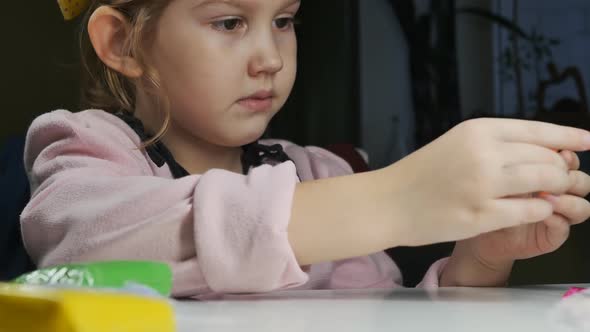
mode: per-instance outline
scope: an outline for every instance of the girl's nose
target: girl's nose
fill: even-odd
[[[249,75],[254,77],[263,74],[267,74],[272,75],[282,70],[284,63],[278,46],[272,34],[264,39],[259,40],[252,58],[249,65]]]

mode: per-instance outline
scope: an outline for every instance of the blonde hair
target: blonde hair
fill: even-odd
[[[162,125],[148,141],[143,143],[143,147],[153,144],[165,134],[170,124],[170,114],[168,100],[161,88],[157,71],[150,65],[144,50],[151,42],[159,19],[169,2],[168,0],[93,0],[83,20],[80,36],[81,60],[83,66],[81,103],[84,108],[101,109],[113,113],[120,111],[134,113],[136,105],[136,92],[139,87],[157,102],[159,112],[163,114]],[[124,46],[124,54],[132,57],[142,66],[143,76],[138,79],[129,78],[105,65],[97,55],[90,40],[87,29],[88,22],[93,12],[101,6],[107,6],[117,10],[129,20],[131,29]]]

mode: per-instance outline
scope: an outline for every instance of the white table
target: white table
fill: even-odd
[[[526,332],[559,331],[551,323],[550,314],[570,286],[588,287],[590,285],[547,285],[522,288],[443,288],[431,291],[416,289],[399,289],[388,291],[365,290],[345,291],[311,291],[285,292],[276,294],[251,296],[239,299],[228,299],[210,302],[182,302],[175,304],[179,331],[239,331],[276,332],[299,331],[336,331],[340,332],[359,331],[365,332],[384,331],[439,331],[470,332],[479,331]]]

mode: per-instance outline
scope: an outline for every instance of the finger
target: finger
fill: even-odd
[[[551,203],[543,199],[533,198],[505,198],[492,201],[488,207],[483,211],[489,216],[490,220],[484,220],[486,231],[490,231],[527,224],[540,222],[550,217],[553,213],[553,207]]]
[[[590,192],[590,175],[587,174],[581,171],[570,171],[569,173],[570,183],[570,187],[567,193],[581,197],[586,197]]]
[[[590,216],[590,202],[583,198],[577,196],[569,195],[564,195],[560,196],[548,196],[544,198],[553,204],[553,210],[555,214],[559,214],[568,220],[571,225],[579,224],[587,220]]]
[[[558,249],[566,241],[569,236],[570,230],[570,224],[568,220],[564,217],[558,214],[554,214],[543,221],[546,227],[546,231],[543,237],[540,232],[538,236],[542,236],[541,238],[537,238],[537,242],[540,247],[550,248],[549,252]],[[542,242],[546,242],[546,245],[543,245]]]
[[[556,125],[542,122],[521,120],[517,120],[495,119],[497,124],[496,127],[500,136],[498,137],[504,141],[526,143],[537,145],[556,150],[585,151],[590,149],[590,132],[581,129]]]
[[[561,156],[566,162],[569,170],[578,170],[580,167],[580,162],[579,158],[577,154],[571,151],[564,150],[559,153]]]
[[[554,213],[542,222],[548,227],[551,228],[563,228],[564,225],[569,227],[570,225],[569,221],[564,216]]]
[[[547,164],[522,164],[503,168],[501,181],[497,181],[497,187],[495,193],[500,197],[519,195],[540,192],[547,192],[557,194],[565,193],[570,187],[570,177],[568,172],[561,168]]]
[[[566,158],[553,150],[544,147],[531,144],[519,143],[513,143],[508,146],[510,155],[507,160],[504,166],[512,166],[520,164],[552,164],[565,170],[569,170],[570,169],[568,164]]]

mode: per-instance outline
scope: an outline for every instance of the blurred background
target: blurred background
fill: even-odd
[[[585,0],[303,0],[298,33],[300,49],[298,78],[291,99],[269,128],[269,136],[292,140],[299,144],[324,146],[337,143],[353,144],[367,152],[373,169],[389,165],[428,143],[465,119],[480,117],[502,117],[538,120],[590,129],[588,97],[590,90],[590,1]],[[0,132],[0,143],[22,138],[32,120],[40,114],[57,109],[79,110],[78,21],[64,22],[54,0],[43,1],[9,1],[5,2],[1,22],[2,42],[1,61],[3,68]],[[590,282],[590,223],[574,227],[570,240],[558,252],[516,264],[511,284]],[[388,251],[401,266],[407,286],[415,285],[432,261],[449,253],[453,244],[440,244],[418,248],[398,248]],[[13,195],[6,174],[6,165],[2,165],[2,186],[9,200]],[[0,257],[10,255],[3,247],[11,241],[7,231],[0,235]],[[582,153],[583,169],[590,171],[588,156]]]

